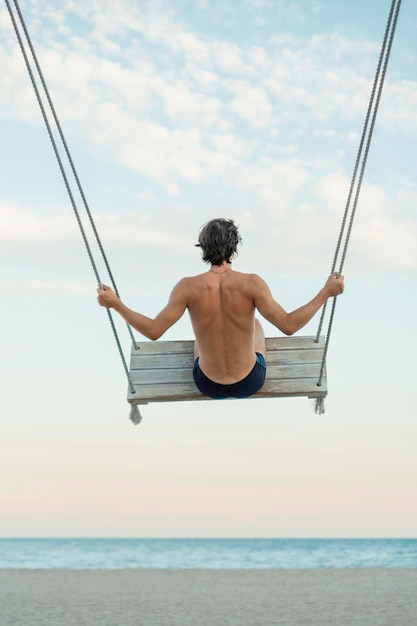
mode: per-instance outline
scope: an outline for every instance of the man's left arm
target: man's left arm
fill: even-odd
[[[157,340],[175,323],[181,318],[187,307],[186,283],[186,279],[182,279],[173,289],[171,293],[167,304],[154,319],[134,311],[126,306],[114,292],[111,288],[105,285],[101,288],[97,289],[98,297],[98,301],[101,306],[114,309],[126,322],[141,334],[152,340]]]

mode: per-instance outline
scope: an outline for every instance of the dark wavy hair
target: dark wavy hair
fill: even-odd
[[[219,267],[224,261],[231,262],[232,258],[237,254],[237,248],[242,239],[233,220],[221,218],[217,218],[208,222],[201,227],[198,239],[197,247],[201,247],[203,252],[203,261]]]

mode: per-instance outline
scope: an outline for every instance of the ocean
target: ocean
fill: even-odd
[[[417,568],[417,539],[203,539],[77,538],[1,538],[0,543],[0,568],[25,569],[141,569],[145,568],[160,569],[310,569],[343,568]]]

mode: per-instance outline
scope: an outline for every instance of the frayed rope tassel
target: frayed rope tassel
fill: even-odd
[[[142,417],[137,405],[132,403],[130,411],[130,416],[129,414],[130,419],[134,425],[138,425],[141,421]]]
[[[321,415],[325,413],[325,411],[324,398],[318,398],[316,399],[315,408],[315,414]]]

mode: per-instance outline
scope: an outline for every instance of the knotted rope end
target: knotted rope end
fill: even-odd
[[[321,415],[325,413],[325,411],[324,398],[318,398],[316,399],[315,408],[315,414]]]
[[[130,413],[129,417],[133,424],[137,425],[141,422],[142,418],[141,414],[137,405],[136,404],[132,404],[131,406]]]

